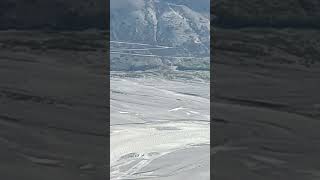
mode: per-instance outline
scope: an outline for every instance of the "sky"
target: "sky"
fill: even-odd
[[[142,6],[144,6],[144,0],[111,0],[110,3],[111,10],[112,9],[124,9],[122,8],[129,9],[137,9]]]
[[[185,5],[192,9],[197,10],[195,11],[200,11],[204,12],[208,11],[209,13],[210,5],[210,0],[157,0],[160,1],[169,2],[177,4]],[[140,7],[144,7],[144,2],[147,0],[111,0],[110,3],[111,10],[120,9],[133,10],[137,10],[142,8]]]

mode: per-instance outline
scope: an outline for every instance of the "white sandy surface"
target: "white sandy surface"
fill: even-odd
[[[210,106],[209,101],[209,84],[202,82],[194,82],[172,81],[154,78],[139,79],[129,78],[111,78],[111,152],[110,156],[111,164],[111,179],[166,179],[170,180],[179,179],[209,179],[209,148],[210,138],[209,110]]]

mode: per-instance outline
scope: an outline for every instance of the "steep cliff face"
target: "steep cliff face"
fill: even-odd
[[[106,1],[82,0],[69,0],[65,1],[61,0],[25,0],[21,1],[13,0],[2,0],[0,3],[0,29],[76,29],[99,28],[99,29],[106,28],[107,18],[107,6]]]

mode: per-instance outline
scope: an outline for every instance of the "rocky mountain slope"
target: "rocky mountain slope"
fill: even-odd
[[[209,24],[209,17],[202,13],[197,11],[186,5],[177,4],[165,1],[143,0],[140,4],[136,3],[135,6],[130,6],[126,5],[121,6],[111,2],[111,29],[111,40],[118,40],[145,43],[157,45],[179,47],[183,47],[194,52],[195,53],[204,54],[208,53],[210,39],[209,38],[210,31]]]
[[[140,70],[158,67],[162,67],[166,65],[176,65],[180,67],[186,61],[192,61],[191,65],[197,62],[202,63],[204,58],[207,60],[206,67],[200,67],[196,65],[197,69],[208,69],[208,57],[210,52],[210,24],[209,15],[208,5],[209,1],[202,1],[196,6],[192,6],[193,3],[186,1],[176,1],[170,0],[166,1],[144,0],[131,2],[127,0],[120,1],[111,1],[110,23],[111,49],[111,69],[118,70]]]

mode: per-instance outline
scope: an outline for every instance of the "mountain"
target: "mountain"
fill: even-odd
[[[210,43],[210,31],[209,10],[205,11],[201,7],[207,8],[210,6],[200,5],[193,7],[187,5],[191,5],[194,3],[178,3],[181,1],[166,0],[168,1],[146,0],[142,0],[133,2],[129,2],[129,0],[123,0],[119,1],[113,0],[111,3],[111,22],[110,20],[111,25],[110,29],[111,33],[111,40],[116,41],[136,42],[149,44],[174,47],[181,53],[189,52],[194,55],[208,56]]]
[[[193,10],[201,13],[208,16],[210,15],[210,0],[178,0],[165,0],[165,2],[169,2],[170,3],[184,5],[192,9]]]
[[[210,41],[210,34],[209,5],[204,2],[210,2],[202,0],[197,6],[191,6],[195,3],[191,1],[167,0],[163,1],[153,0],[141,0],[137,1],[123,0],[113,0],[111,3],[110,19],[111,57],[111,70],[142,70],[174,65],[181,69],[187,69],[208,70],[209,65]]]

